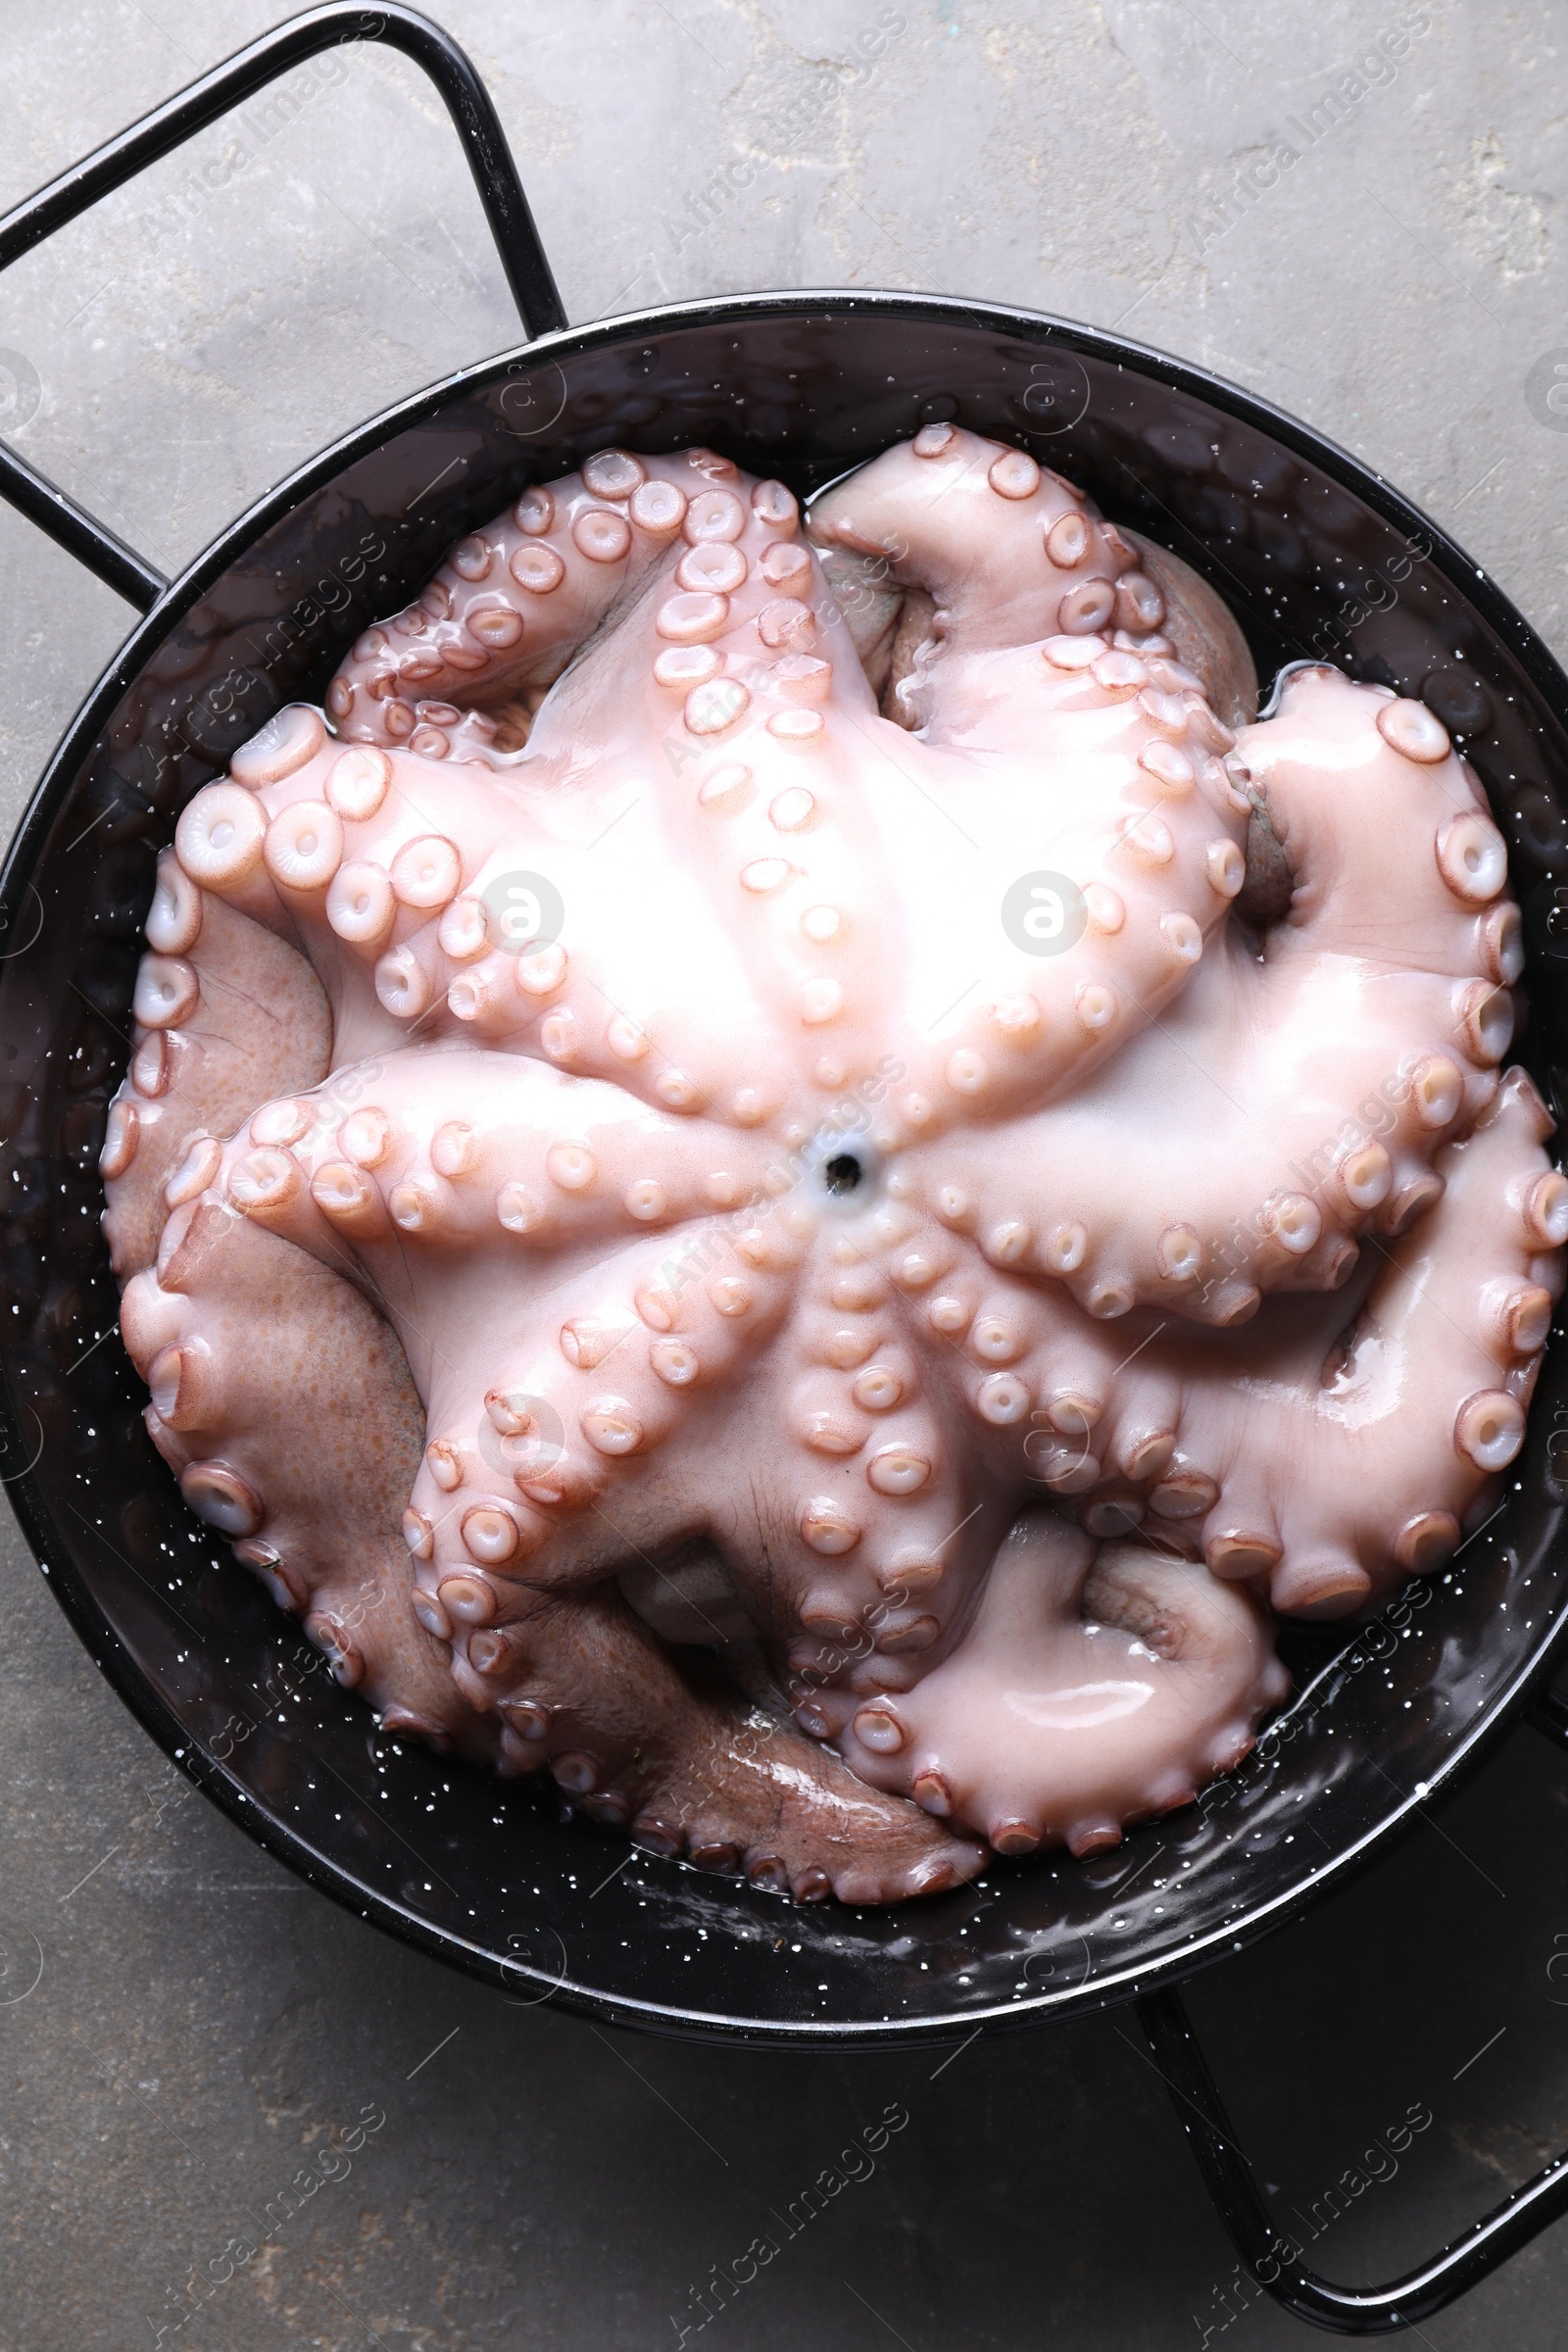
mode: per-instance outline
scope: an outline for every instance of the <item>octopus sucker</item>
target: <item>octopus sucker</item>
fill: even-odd
[[[1427,706],[1316,665],[1289,673],[1266,720],[1242,632],[1205,583],[1024,452],[938,423],[833,485],[808,508],[715,453],[601,450],[459,541],[418,598],[355,640],[318,709],[288,706],[189,802],[158,865],[127,1078],[111,1109],[101,1161],[125,1345],[149,1387],[148,1431],[187,1498],[389,1728],[507,1775],[538,1773],[608,1831],[798,1901],[900,1902],[1054,1844],[1085,1856],[1184,1803],[1242,1755],[1290,1686],[1271,1642],[1275,1616],[1352,1617],[1452,1555],[1517,1455],[1565,1266],[1568,1182],[1544,1155],[1551,1122],[1510,1052],[1523,952],[1504,847],[1476,779]]]

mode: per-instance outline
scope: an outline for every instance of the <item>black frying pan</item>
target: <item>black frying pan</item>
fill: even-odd
[[[156,856],[183,804],[284,701],[319,698],[346,643],[416,591],[456,537],[607,444],[665,452],[702,440],[805,493],[936,417],[1025,446],[1208,576],[1247,629],[1265,684],[1283,662],[1320,656],[1433,706],[1484,779],[1509,842],[1530,943],[1534,1010],[1523,1052],[1555,1110],[1568,1099],[1568,831],[1555,778],[1568,770],[1568,679],[1526,623],[1466,555],[1388,485],[1311,430],[1213,377],[1115,336],[989,304],[862,292],[764,294],[671,308],[568,330],[491,103],[462,52],[412,11],[321,7],[257,43],[0,221],[0,267],[279,73],[338,41],[383,38],[428,70],[453,113],[532,341],[384,413],[276,487],[172,584],[3,447],[0,489],[143,612],[48,765],[0,877],[0,1109],[6,1216],[0,1336],[6,1481],[50,1587],[106,1675],[164,1748],[260,1843],[364,1918],[528,2002],[549,2000],[621,2024],[755,2043],[936,2041],[1143,1998],[1145,2023],[1242,2252],[1271,2292],[1319,2325],[1364,2333],[1434,2310],[1568,2203],[1568,2173],[1554,2169],[1411,2279],[1358,2295],[1316,2281],[1275,2241],[1170,1987],[1291,1917],[1392,1836],[1511,1726],[1550,1670],[1568,1607],[1556,1438],[1568,1421],[1561,1358],[1548,1356],[1507,1503],[1444,1573],[1354,1633],[1287,1634],[1300,1693],[1247,1765],[1192,1807],[1096,1859],[997,1864],[974,1887],[889,1913],[814,1909],[637,1853],[526,1786],[499,1784],[389,1740],[187,1509],[146,1437],[97,1220],[103,1109],[127,1061],[130,994]]]

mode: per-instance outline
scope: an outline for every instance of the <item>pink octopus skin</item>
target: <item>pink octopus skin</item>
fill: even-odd
[[[1302,668],[1258,724],[1247,649],[1208,590],[1020,452],[938,425],[826,492],[803,540],[794,498],[704,450],[661,460],[608,450],[460,544],[414,608],[360,638],[318,710],[285,710],[182,814],[148,920],[131,1071],[113,1107],[103,1160],[125,1343],[153,1391],[148,1425],[187,1494],[393,1727],[512,1772],[547,1769],[575,1803],[646,1843],[808,1898],[888,1902],[972,1877],[990,1849],[1093,1848],[1180,1804],[1244,1752],[1289,1680],[1271,1653],[1269,1612],[1349,1615],[1448,1556],[1517,1452],[1568,1240],[1568,1187],[1541,1149],[1550,1124],[1522,1071],[1501,1075],[1521,953],[1502,849],[1475,781],[1425,706]],[[1028,954],[998,913],[1020,874],[1076,884],[1083,928],[1054,956]],[[565,907],[558,938],[507,925],[542,874]]]

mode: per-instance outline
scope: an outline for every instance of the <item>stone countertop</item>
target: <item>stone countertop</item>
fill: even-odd
[[[1126,2013],[956,2055],[766,2056],[643,2040],[503,2000],[405,1950],[303,1887],[190,1789],[98,1679],[7,1518],[0,1544],[0,1984],[37,1983],[0,2005],[0,2352],[251,2352],[375,2343],[426,2352],[606,2351],[699,2340],[702,2285],[766,2230],[780,2248],[701,2334],[754,2352],[1051,2346],[1120,2352],[1305,2341],[1271,2305],[1245,2304],[1161,2084]],[[938,289],[1068,314],[1190,358],[1294,411],[1377,466],[1459,537],[1561,652],[1568,646],[1567,416],[1547,404],[1564,326],[1562,18],[1551,6],[1211,0],[430,0],[494,93],[572,318],[746,287],[843,284]],[[0,290],[0,432],[170,571],[244,504],[345,426],[514,337],[507,292],[439,102],[404,61],[359,47],[325,60],[288,109],[253,103],[15,267]],[[1369,1878],[1193,1989],[1192,2006],[1279,2216],[1335,2277],[1387,2276],[1417,2258],[1568,2141],[1568,1762],[1527,1730]],[[0,0],[2,207],[272,23],[265,0]],[[1,507],[0,816],[9,832],[68,718],[128,625],[126,608]],[[1447,2351],[1561,2345],[1568,2230],[1561,2226],[1417,2338]],[[353,2166],[277,2228],[256,2222],[335,2128],[380,2113]],[[234,2240],[257,2247],[190,2317],[182,2282],[235,2266]],[[864,2135],[890,2109],[902,2119],[873,2156]]]

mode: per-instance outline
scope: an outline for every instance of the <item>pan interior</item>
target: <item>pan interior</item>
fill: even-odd
[[[355,1908],[505,1984],[517,2002],[552,1998],[677,2032],[854,2038],[955,2032],[1104,2002],[1262,1931],[1366,1846],[1478,1746],[1542,1659],[1568,1598],[1553,1453],[1568,1408],[1560,1358],[1549,1354],[1505,1508],[1443,1575],[1353,1634],[1285,1636],[1299,1693],[1250,1764],[1189,1808],[1084,1866],[1063,1858],[996,1865],[976,1887],[888,1913],[810,1909],[629,1850],[526,1784],[499,1784],[381,1736],[302,1637],[190,1514],[146,1436],[97,1220],[103,1111],[127,1060],[130,994],[156,856],[183,804],[284,701],[319,698],[346,643],[416,590],[456,537],[605,445],[662,453],[703,441],[804,494],[924,423],[947,418],[1023,446],[1206,573],[1248,630],[1265,688],[1283,662],[1319,658],[1430,702],[1484,778],[1508,838],[1531,949],[1533,1012],[1521,1052],[1559,1113],[1568,1078],[1562,960],[1568,954],[1563,679],[1529,630],[1454,548],[1340,454],[1225,387],[1088,331],[933,300],[838,296],[747,299],[569,334],[485,367],[366,427],[236,525],[134,638],[57,756],[13,851],[5,887],[12,944],[0,970],[0,1131],[6,1158],[0,1347],[7,1409],[4,1473],[54,1589],[107,1673],[170,1750],[203,1775],[246,1828]]]

